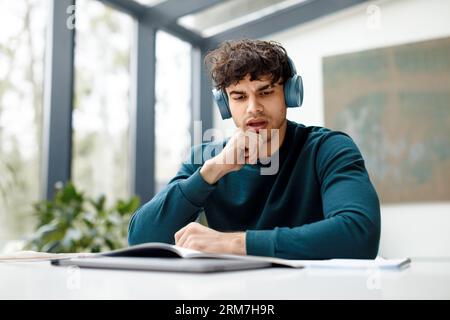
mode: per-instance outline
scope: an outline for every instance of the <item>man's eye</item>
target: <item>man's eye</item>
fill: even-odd
[[[274,91],[265,91],[261,92],[261,95],[265,96],[269,95]]]
[[[242,96],[234,96],[233,99],[236,100],[243,100],[245,97],[241,95]]]

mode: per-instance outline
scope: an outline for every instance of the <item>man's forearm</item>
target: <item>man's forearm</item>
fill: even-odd
[[[232,252],[232,254],[241,255],[245,255],[247,254],[246,249],[246,233],[244,232],[236,232],[238,233],[234,233],[230,234],[232,235],[230,243],[231,247],[230,252]]]
[[[182,226],[194,220],[199,209],[187,201],[179,190],[178,185],[173,185],[157,195],[150,201],[142,206],[133,216],[128,229],[128,241],[130,245],[148,242],[160,242],[173,243],[172,234]],[[178,214],[182,211],[182,215]]]
[[[248,255],[269,256],[288,259],[326,259],[339,258],[372,259],[376,256],[378,248],[379,234],[379,226],[373,225],[370,221],[359,215],[352,212],[346,212],[334,217],[297,227],[291,228],[285,227],[277,228],[274,230],[247,230],[246,237]]]
[[[198,213],[214,187],[205,182],[198,171],[193,173],[190,177],[174,181],[167,186],[150,201],[144,205],[134,214],[129,227],[129,244],[136,244],[146,242],[162,242],[173,243],[173,235],[176,231],[197,218]]]
[[[214,159],[207,160],[204,164],[200,170],[200,173],[203,178],[208,184],[213,185],[228,172],[224,167],[222,164],[217,163],[216,159],[212,158]]]

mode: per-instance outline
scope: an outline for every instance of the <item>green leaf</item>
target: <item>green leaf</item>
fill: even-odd
[[[135,212],[138,208],[140,204],[140,198],[136,196],[135,196],[130,199],[128,202],[120,200],[116,202],[116,210],[122,215],[130,214],[131,213]]]
[[[90,203],[94,206],[98,213],[99,212],[104,211],[104,205],[105,207],[106,198],[104,194],[100,195],[96,201],[92,200],[90,200]]]

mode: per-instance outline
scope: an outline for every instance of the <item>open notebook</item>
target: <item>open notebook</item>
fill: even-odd
[[[183,248],[163,243],[146,243],[118,250],[82,257],[59,259],[52,259],[52,265],[68,266],[75,265],[80,267],[122,269],[197,272],[208,272],[227,271],[273,267],[279,267],[302,268],[306,267],[315,268],[347,268],[351,269],[360,268],[400,269],[410,264],[409,258],[399,259],[385,259],[379,258],[372,260],[346,259],[316,260],[290,260],[270,257],[250,256],[243,256],[227,254],[211,254]]]

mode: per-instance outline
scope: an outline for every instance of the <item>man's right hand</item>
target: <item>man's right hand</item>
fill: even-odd
[[[214,184],[222,177],[228,173],[235,171],[239,171],[245,164],[256,164],[258,159],[258,152],[263,142],[262,136],[251,130],[243,131],[242,129],[238,129],[234,135],[230,139],[221,152],[213,158],[206,161],[200,171],[200,173],[205,181],[210,184]]]

